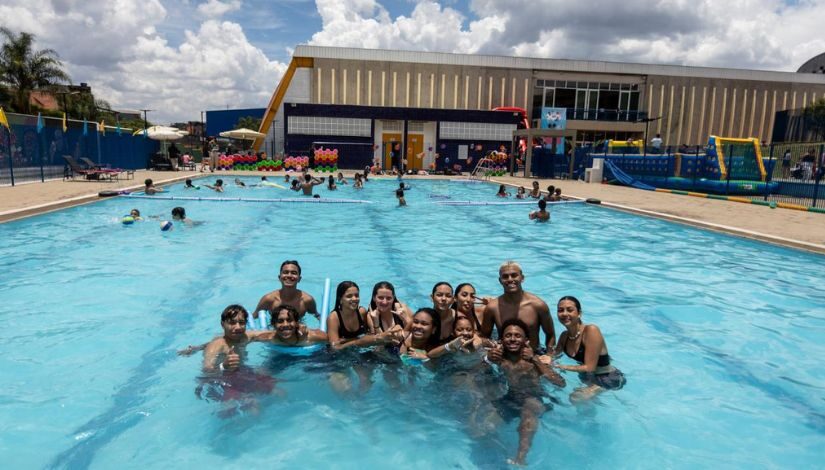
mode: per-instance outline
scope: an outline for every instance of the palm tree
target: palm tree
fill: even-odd
[[[34,34],[23,32],[16,34],[6,27],[0,27],[0,35],[4,40],[0,53],[0,84],[9,88],[12,106],[16,111],[29,113],[31,109],[29,96],[32,90],[43,88],[49,88],[61,83],[71,82],[68,75],[62,68],[62,64],[56,51],[52,49],[33,50]]]

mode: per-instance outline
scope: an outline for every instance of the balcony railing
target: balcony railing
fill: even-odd
[[[642,121],[647,118],[647,113],[642,111],[628,111],[612,109],[593,109],[567,108],[567,120],[584,120],[607,121],[632,122],[637,122]]]

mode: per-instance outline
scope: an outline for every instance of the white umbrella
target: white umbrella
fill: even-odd
[[[153,126],[146,129],[146,133],[147,137],[153,140],[157,140],[163,142],[162,147],[162,152],[168,156],[168,152],[166,146],[166,142],[171,141],[178,140],[185,136],[187,133],[178,129],[166,126]],[[134,135],[139,135],[145,131],[142,129],[135,132]]]
[[[253,141],[257,139],[266,137],[266,135],[262,133],[250,129],[244,128],[240,128],[232,130],[223,132],[219,134],[222,137],[243,140],[249,140]]]

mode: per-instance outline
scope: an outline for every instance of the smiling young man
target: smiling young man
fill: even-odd
[[[524,276],[520,265],[513,261],[506,261],[499,268],[499,281],[504,290],[503,294],[489,301],[484,312],[485,317],[493,319],[500,339],[503,332],[502,325],[507,321],[513,319],[519,319],[527,325],[530,344],[534,349],[540,350],[539,329],[543,330],[546,336],[545,349],[551,352],[555,345],[555,334],[553,324],[548,305],[534,294],[524,291],[522,287]],[[491,337],[492,325],[488,325],[485,331],[481,331],[482,336]]]
[[[298,289],[297,286],[301,279],[301,268],[297,260],[287,260],[282,263],[278,278],[281,283],[281,288],[273,291],[263,296],[258,303],[253,313],[253,318],[258,318],[259,312],[263,310],[270,311],[276,306],[283,304],[292,306],[298,311],[300,321],[305,313],[309,313],[319,318],[320,316],[317,310],[315,299],[309,294]]]

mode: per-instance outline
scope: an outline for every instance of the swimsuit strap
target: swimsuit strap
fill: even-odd
[[[356,338],[364,333],[365,327],[363,320],[360,313],[360,308],[356,312],[359,326],[357,330],[353,332],[347,330],[345,323],[342,316],[341,312],[337,310],[335,312],[338,317],[339,321],[339,336],[345,338]]]

